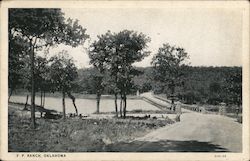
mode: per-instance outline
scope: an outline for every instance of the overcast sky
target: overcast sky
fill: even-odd
[[[153,53],[141,62],[136,64],[138,66],[150,66],[151,59],[158,49],[164,43],[170,43],[170,45],[174,45],[182,47],[190,54],[190,62],[192,66],[241,66],[242,64],[241,56],[242,36],[242,14],[240,10],[234,9],[184,9],[124,9],[118,8],[120,9],[77,9],[62,9],[66,18],[68,17],[79,20],[79,24],[88,30],[86,33],[92,38],[86,42],[85,47],[88,47],[89,43],[96,39],[97,35],[103,34],[109,30],[113,32],[118,32],[124,29],[132,30],[144,33],[151,38],[151,42],[148,45],[148,49]],[[64,49],[68,50],[70,55],[75,59],[78,67],[89,67],[89,59],[85,49],[83,47],[73,48],[61,45],[57,48],[53,49],[53,53]]]

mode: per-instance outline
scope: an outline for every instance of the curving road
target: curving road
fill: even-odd
[[[197,113],[193,112],[183,109],[183,113],[181,116],[181,121],[177,123],[164,127],[152,132],[145,136],[136,140],[140,141],[149,142],[154,142],[167,140],[176,141],[193,141],[212,144],[222,148],[221,150],[223,151],[242,152],[242,125],[234,121],[234,119],[218,115],[214,115]],[[219,150],[221,149],[216,149]]]
[[[242,124],[240,124],[234,119],[228,117],[217,115],[197,113],[189,110],[182,109],[181,121],[176,123],[156,130],[152,132],[141,138],[139,138],[132,142],[132,143],[140,144],[140,146],[136,146],[134,150],[139,151],[221,151],[242,152]],[[153,100],[157,103],[167,105],[167,103],[154,97],[151,93],[145,93],[141,95]]]

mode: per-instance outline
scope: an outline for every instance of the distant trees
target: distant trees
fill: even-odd
[[[75,47],[78,45],[83,43],[86,38],[89,36],[85,34],[86,29],[83,29],[79,24],[78,26],[78,21],[73,21],[71,18],[66,21],[60,9],[21,9],[15,8],[17,9],[9,9],[9,29],[12,35],[19,36],[24,40],[28,42],[28,51],[27,53],[30,57],[31,71],[30,69],[31,77],[31,127],[35,129],[35,88],[34,73],[34,69],[35,51],[44,47],[53,45],[61,43]]]
[[[152,73],[152,69],[149,67],[144,68],[140,67],[135,68],[141,73],[139,75],[134,77],[133,79],[134,85],[135,83],[135,88],[138,92],[139,89],[139,92],[144,93],[142,92],[147,92],[153,89],[153,85],[154,87],[155,85],[153,82]]]
[[[184,82],[181,87],[176,87],[175,90],[178,98],[185,103],[191,104],[195,103],[208,104],[213,104],[215,105],[223,101],[228,104],[233,104],[238,105],[236,98],[239,100],[239,104],[243,103],[241,99],[242,97],[242,67],[208,67],[202,66],[200,67],[186,66],[182,68],[183,75],[181,78]],[[152,79],[152,90],[158,94],[160,93],[164,93],[163,89],[164,87],[162,83]],[[239,92],[228,92],[230,87],[233,91],[235,90]],[[230,79],[233,80],[235,75],[238,81],[230,81]],[[152,76],[156,74],[152,74]],[[147,69],[148,70],[151,68]]]
[[[219,82],[211,82],[209,85],[209,92],[210,98],[208,99],[208,103],[213,104],[219,104],[217,103],[222,102],[222,99],[220,95],[222,88]]]
[[[186,66],[182,68],[183,75],[181,78],[184,83],[180,87],[178,86],[175,87],[176,96],[184,103],[191,104],[195,103],[208,104],[217,104],[222,101],[228,104],[238,104],[237,99],[239,100],[239,104],[243,103],[241,99],[242,95],[241,93],[242,89],[242,67],[200,67]],[[157,80],[153,79],[155,74],[153,71],[155,71],[153,67],[140,67],[135,69],[141,72],[141,74],[132,78],[133,87],[129,94],[134,94],[138,89],[142,92],[147,92],[152,89],[156,94],[161,94],[165,93],[172,94],[168,87],[166,87],[166,84]],[[78,83],[81,87],[77,92],[86,92],[90,94],[96,94],[95,89],[97,87],[93,82],[91,74],[96,72],[94,68],[86,68],[78,70],[78,80],[82,80]],[[113,83],[108,82],[104,87],[104,94],[114,94],[115,87]],[[234,77],[239,78],[238,81],[230,81],[229,79],[234,80]],[[219,85],[219,89],[215,87]],[[119,105],[118,101],[116,105]],[[215,83],[218,85],[213,85]]]
[[[120,104],[120,113],[121,117],[126,117],[127,94],[132,87],[132,78],[138,73],[132,65],[134,63],[140,61],[149,54],[149,51],[146,51],[147,43],[151,40],[146,35],[132,31],[124,30],[118,33],[111,33],[109,30],[105,35],[98,36],[98,40],[93,43],[90,50],[89,55],[90,59],[91,59],[90,63],[94,65],[101,73],[107,72],[111,81],[109,81],[113,86],[114,90],[113,90],[115,97],[115,102],[116,116],[118,116],[117,103],[117,95],[120,94],[121,101]]]
[[[154,78],[159,81],[162,82],[170,89],[172,98],[172,103],[174,103],[174,101],[175,87],[178,86],[182,85],[184,83],[182,78],[181,80],[181,78],[183,75],[182,68],[187,65],[187,59],[189,59],[188,53],[182,48],[173,46],[171,46],[168,44],[163,44],[163,46],[159,48],[158,52],[153,58],[152,62],[151,62],[155,70],[154,74]]]
[[[242,70],[233,70],[229,73],[227,73],[224,84],[224,92],[227,93],[228,96],[226,101],[229,103],[233,104],[237,104],[239,107],[242,103]]]

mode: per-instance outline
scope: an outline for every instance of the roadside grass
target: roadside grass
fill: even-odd
[[[132,118],[122,119],[118,118],[104,119],[91,119],[69,118],[66,120],[58,120],[38,118],[36,119],[37,127],[35,130],[30,129],[30,121],[29,112],[11,108],[9,106],[8,133],[8,144],[10,152],[76,152],[99,151],[103,151],[108,145],[120,142],[127,142],[131,141],[135,138],[143,136],[153,130],[175,122],[170,119],[162,120],[153,119],[137,120]]]

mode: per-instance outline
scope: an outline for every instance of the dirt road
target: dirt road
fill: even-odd
[[[130,142],[121,142],[108,146],[106,150],[109,151],[138,152],[242,152],[242,144],[241,140],[242,132],[242,125],[236,122],[230,118],[217,115],[204,114],[183,110],[184,113],[181,116],[181,122],[176,123],[156,130],[150,133],[145,136]]]
[[[153,132],[141,138],[136,139],[139,141],[154,142],[167,140],[176,141],[187,141],[206,142],[218,146],[222,148],[226,151],[240,152],[242,148],[242,140],[241,142],[242,136],[242,125],[238,123],[233,119],[226,117],[218,115],[203,114],[189,111],[187,110],[183,110],[184,113],[181,116],[181,122],[176,123],[172,125],[164,127]]]

